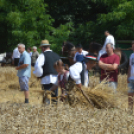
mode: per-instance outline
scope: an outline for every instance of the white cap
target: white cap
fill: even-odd
[[[33,49],[37,49],[37,47],[35,46],[33,46]]]

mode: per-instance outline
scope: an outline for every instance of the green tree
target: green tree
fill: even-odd
[[[76,46],[77,43],[82,43],[82,45],[86,48],[88,47],[90,42],[95,40],[98,41],[102,40],[103,36],[100,37],[100,35],[102,35],[102,28],[99,27],[96,23],[98,16],[101,13],[107,13],[106,5],[102,2],[96,2],[89,0],[70,0],[66,1],[56,0],[57,1],[52,0],[50,1],[48,0],[43,1],[48,4],[47,10],[48,8],[49,13],[55,20],[54,27],[56,27],[60,25],[61,24],[65,24],[69,22],[73,23],[73,28],[74,30],[70,32],[70,36],[69,36],[68,40],[73,42]],[[101,34],[97,34],[100,32]]]
[[[51,48],[55,51],[59,53],[61,49],[62,42],[67,40],[72,42],[76,45],[78,43],[82,43],[83,46],[88,48],[90,42],[95,41],[99,42],[103,44],[105,36],[103,34],[105,30],[109,30],[115,37],[117,39],[134,39],[134,25],[133,27],[134,21],[134,14],[133,16],[134,8],[134,0],[86,0],[88,1],[82,0],[70,0],[66,1],[56,0],[44,0],[46,1],[40,0],[0,0],[0,43],[1,47],[0,52],[8,51],[12,51],[15,46],[20,42],[26,43],[26,46],[31,46],[35,45],[39,46],[41,39],[48,39],[52,45],[51,44]]]
[[[104,3],[107,7],[108,11],[109,12],[105,14],[101,14],[98,16],[97,23],[100,24],[101,27],[105,27],[105,28],[110,30],[114,34],[117,39],[127,39],[125,40],[133,39],[134,37],[134,33],[133,35],[134,29],[134,14],[133,16],[134,8],[134,0],[105,0],[101,2]],[[99,2],[99,0],[96,0],[96,2]]]
[[[0,12],[1,10],[0,19],[0,29],[2,29],[0,35],[1,45],[3,49],[0,50],[0,51],[7,50],[5,51],[10,51],[20,42],[22,42],[26,44],[26,46],[28,46],[39,45],[40,41],[40,40],[45,39],[46,35],[47,37],[53,29],[52,24],[54,21],[49,14],[48,15],[46,9],[47,5],[45,4],[44,4],[43,0],[14,0],[16,1],[8,0],[1,0],[0,3]]]
[[[52,36],[48,35],[45,37],[50,40],[52,44],[51,47],[52,50],[60,54],[62,45],[63,43],[63,41],[68,41],[69,39],[69,38],[74,31],[74,25],[73,27],[74,24],[70,22],[71,23],[67,23],[64,25],[61,24],[58,28],[54,29],[53,30],[52,34],[50,35]],[[73,39],[72,41],[74,41]]]

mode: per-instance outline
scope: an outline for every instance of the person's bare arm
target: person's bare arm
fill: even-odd
[[[24,68],[28,67],[29,64],[24,64],[22,65],[21,65],[17,67],[16,66],[16,70],[24,69]]]
[[[81,89],[82,88],[82,84],[80,83],[81,84],[77,84],[77,87]]]
[[[115,64],[106,64],[106,70],[114,70],[118,69],[118,64],[114,63]]]
[[[99,67],[104,70],[114,70],[118,69],[118,64],[114,63],[116,64],[106,64],[101,61],[99,61]]]
[[[106,70],[106,65],[101,61],[100,60],[98,64],[101,69]]]

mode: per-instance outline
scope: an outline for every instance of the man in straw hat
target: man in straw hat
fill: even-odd
[[[96,55],[90,53],[85,56],[81,55],[77,55],[76,58],[76,63],[69,68],[70,76],[76,83],[79,88],[83,87],[82,86],[82,85],[86,87],[88,87],[89,80],[88,71],[89,70],[91,70],[96,64]]]
[[[99,61],[99,66],[101,69],[101,81],[107,78],[108,80],[109,87],[111,87],[115,90],[113,91],[116,92],[117,85],[118,73],[118,67],[120,63],[120,59],[118,55],[114,54],[114,47],[112,43],[107,43],[106,46],[106,51],[107,53],[101,56],[100,60]]]
[[[43,88],[41,89],[45,90],[49,90],[57,81],[57,73],[53,66],[54,66],[54,64],[56,61],[60,59],[59,55],[55,53],[51,50],[50,49],[50,45],[48,40],[42,40],[41,43],[40,47],[42,51],[42,52],[39,56],[35,64],[34,69],[35,69],[34,72],[33,72],[36,77],[40,77],[41,79],[41,83]],[[57,94],[57,90],[55,90],[55,94]]]
[[[31,58],[27,52],[25,50],[25,45],[21,43],[19,44],[18,45],[18,49],[21,54],[19,61],[18,67],[16,67],[16,70],[18,70],[18,74],[17,75],[19,78],[19,82],[21,90],[22,91],[24,91],[25,97],[25,103],[29,103],[29,87],[28,85],[29,79],[31,76]]]

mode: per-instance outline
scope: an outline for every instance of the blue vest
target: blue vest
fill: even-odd
[[[82,71],[80,75],[81,75],[81,84],[84,85],[85,78],[84,75],[85,68],[84,65],[84,59],[85,59],[83,55],[77,55],[76,58],[76,62],[81,62],[82,64]]]

